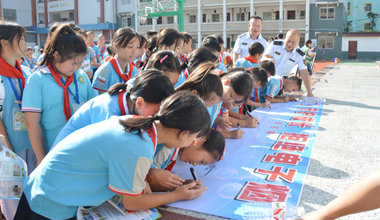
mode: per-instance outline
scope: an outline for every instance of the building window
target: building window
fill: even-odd
[[[60,14],[53,14],[52,17],[52,22],[59,22],[61,19]]]
[[[101,23],[101,17],[97,17],[97,23]]]
[[[244,13],[237,13],[236,18],[237,16],[237,21],[244,21],[245,15],[244,17]]]
[[[294,15],[296,15],[296,11],[294,10],[288,10],[287,13],[287,20],[294,20],[296,16]]]
[[[364,12],[372,12],[372,3],[365,3],[364,6]]]
[[[3,12],[3,16],[4,20],[11,21],[17,21],[17,13],[15,9],[5,9],[4,7]]]
[[[321,5],[320,10],[320,20],[330,20],[335,18],[335,7],[333,6],[325,5]]]
[[[123,5],[127,4],[127,0],[122,0],[121,3]]]
[[[301,10],[300,13],[300,19],[305,19],[306,17],[306,11],[305,10]]]
[[[74,12],[70,12],[69,15],[69,20],[73,21],[74,20],[75,20],[74,16]]]
[[[122,19],[122,27],[126,27],[127,25],[127,19],[128,18],[124,17]]]
[[[189,23],[196,23],[196,15],[190,15],[189,18]]]
[[[146,23],[144,24],[148,25],[152,25],[152,18],[147,18],[146,21]]]
[[[174,22],[174,16],[168,16],[167,19],[167,24],[173,24]]]
[[[371,31],[372,30],[372,26],[371,23],[364,23],[363,26],[363,31]]]
[[[272,20],[272,12],[263,12],[263,20]]]
[[[212,14],[212,22],[219,22],[220,21],[219,18],[219,14]]]
[[[350,2],[348,2],[347,11],[348,15],[350,15]]]
[[[336,35],[334,34],[328,34],[320,33],[322,34],[318,34],[318,48],[321,49],[322,49],[322,45],[326,46],[325,47],[325,49],[334,49],[334,40]]]

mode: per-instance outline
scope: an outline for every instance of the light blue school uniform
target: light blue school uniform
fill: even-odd
[[[283,80],[282,76],[271,76],[273,77],[269,77],[268,80],[267,86],[260,90],[260,103],[264,103],[266,100],[266,96],[273,98],[283,89]]]
[[[105,45],[103,45],[103,48],[99,48],[99,46],[97,46],[99,50],[100,57],[102,60],[103,61],[105,59],[104,54],[107,53],[107,48],[106,50],[107,46]]]
[[[100,51],[98,47],[99,46],[93,45],[91,48],[94,50],[95,56],[101,56]],[[91,68],[92,70],[98,68],[97,66],[91,66]],[[95,58],[96,63],[97,62],[97,58]]]
[[[124,91],[114,95],[110,96],[107,92],[101,95],[94,98],[87,102],[77,111],[75,113],[66,124],[59,133],[52,147],[53,148],[62,140],[69,135],[77,130],[78,130],[91,124],[97,123],[108,119],[113,116],[120,116],[129,114],[126,99],[128,92]]]
[[[218,69],[224,72],[227,72],[227,70],[224,64],[225,63],[219,62],[217,69]]]
[[[25,59],[24,63],[27,63],[27,66],[32,70],[34,69],[36,62],[36,60],[33,56],[30,60],[28,57],[25,57]]]
[[[179,76],[178,80],[174,87],[175,88],[176,88],[182,85],[186,80],[189,76],[189,72],[187,67],[186,69],[182,70],[180,75]]]
[[[85,127],[71,134],[57,145],[44,159],[31,175],[24,181],[24,193],[32,211],[51,219],[67,219],[75,216],[78,206],[98,206],[118,193],[135,196],[140,195],[145,187],[145,179],[153,161],[156,145],[156,131],[154,126],[147,132],[142,133],[142,138],[135,132],[128,133],[118,121],[127,116],[115,117],[108,120]]]
[[[108,61],[106,61],[107,56],[108,58],[109,56],[108,52],[105,52],[103,56],[103,58],[101,63],[103,64]]]
[[[254,68],[259,66],[259,62],[256,63],[248,61],[247,59],[243,58],[239,58],[235,63],[234,67],[241,67],[250,68]]]
[[[173,167],[176,163],[177,158],[178,160],[179,154],[179,148],[174,148],[170,149],[165,147],[163,144],[158,144],[157,147],[154,158],[154,161],[152,165],[151,166],[152,169],[163,169],[167,170],[171,172]]]
[[[208,112],[210,116],[211,122],[211,126],[213,126],[215,120],[218,116],[218,115],[220,112],[222,104],[222,102],[220,102],[216,104],[207,108]]]
[[[37,60],[36,64],[32,70],[34,71],[32,72],[39,70],[40,68],[40,66],[36,65],[42,61],[45,55],[44,53],[40,55]]]
[[[25,87],[25,90],[22,102],[22,111],[27,112],[32,112],[41,113],[40,126],[41,124],[46,152],[48,152],[53,144],[55,139],[60,131],[66,123],[66,119],[63,110],[63,93],[64,89],[57,84],[50,71],[45,65],[40,70],[35,72],[29,79]],[[70,89],[69,94],[71,110],[72,115],[82,103],[83,104],[94,97],[95,95],[88,78],[82,70],[79,70],[74,73],[75,77],[73,81],[68,88]],[[79,97],[77,101],[75,97]]]
[[[93,84],[94,89],[99,90],[105,92],[113,85],[117,83],[126,83],[117,73],[114,68],[111,62],[109,61],[101,65],[97,71],[95,72],[93,80]],[[137,77],[138,71],[133,65],[127,65],[127,69],[126,72],[122,71],[116,56],[116,62],[121,73],[128,74],[132,74],[130,79]],[[132,72],[130,73],[130,68],[132,68]]]

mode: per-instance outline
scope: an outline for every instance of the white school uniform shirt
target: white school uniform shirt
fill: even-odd
[[[264,52],[266,50],[268,43],[266,39],[260,34],[256,39],[252,39],[249,32],[247,32],[238,36],[237,41],[236,39],[235,45],[233,51],[235,53],[239,53],[239,58],[243,58],[249,55],[248,49],[251,44],[255,42],[258,42],[262,44],[264,48]]]
[[[289,76],[292,69],[297,64],[300,70],[307,69],[306,62],[304,58],[304,53],[298,46],[291,51],[287,52],[285,44],[285,40],[275,40],[274,42],[269,45],[268,49],[265,51],[264,55],[268,55],[272,56],[272,59],[274,59],[276,64],[275,67],[276,71],[275,75],[284,76]]]

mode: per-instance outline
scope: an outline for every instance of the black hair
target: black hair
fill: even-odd
[[[138,131],[138,134],[141,138],[143,132],[150,128],[155,120],[159,120],[162,125],[167,128],[178,129],[178,137],[183,131],[187,131],[191,134],[200,132],[205,135],[209,133],[211,123],[210,116],[202,100],[195,94],[189,91],[178,91],[163,101],[157,114],[153,117],[138,117],[122,119],[120,120],[120,124],[124,126],[126,132]]]
[[[206,101],[212,98],[212,96],[214,93],[219,97],[223,97],[223,86],[220,79],[217,75],[213,73],[216,67],[215,63],[210,62],[206,62],[199,65],[197,67],[185,81],[183,84],[176,88],[176,91],[185,90],[196,90],[198,95],[202,100]]]
[[[253,56],[256,54],[260,54],[259,55],[263,53],[264,52],[264,48],[262,44],[258,42],[255,42],[250,45],[248,50],[250,55]]]
[[[201,44],[201,47],[204,47],[210,50],[214,53],[215,52],[221,52],[221,48],[219,43],[216,37],[212,35],[207,35],[203,40]]]
[[[60,64],[79,55],[87,55],[87,47],[82,37],[78,34],[71,28],[69,24],[64,25],[60,25],[54,32],[52,36],[49,40],[44,49],[45,55],[42,61],[38,65],[42,66],[43,65],[49,65],[54,60],[53,56],[55,52],[58,52],[60,59]]]
[[[145,51],[146,57],[143,61],[144,62],[140,62],[138,68],[143,69],[145,69],[145,67],[148,63],[150,58],[153,54],[156,46],[157,38],[158,37],[153,37],[147,40],[147,47]]]
[[[146,32],[146,38],[149,39],[154,35],[157,35],[158,32],[154,30],[150,30]]]
[[[275,65],[272,61],[268,60],[264,60],[262,61],[261,61],[258,67],[261,68],[262,68],[271,75],[274,76],[275,74]]]
[[[11,48],[13,48],[14,39],[16,39],[17,43],[18,48],[19,47],[19,43],[22,37],[24,37],[26,42],[26,29],[22,26],[17,24],[4,22],[0,22],[0,41],[3,40],[4,40],[8,41]],[[0,51],[2,48],[1,43],[0,45]]]
[[[130,28],[121,28],[116,31],[111,43],[115,49],[117,46],[123,48],[127,47],[128,43],[136,37],[139,41],[140,43],[141,41],[141,39],[140,34],[139,34],[134,30]]]
[[[278,33],[277,35],[278,39],[283,39],[284,36],[283,33]]]
[[[154,51],[155,52],[159,51],[164,46],[170,46],[174,44],[176,47],[181,41],[181,40],[185,41],[185,38],[176,30],[172,28],[163,28],[165,29],[161,29],[158,34],[156,43],[156,47]]]
[[[275,38],[271,37],[267,40],[271,40],[274,41],[274,39]]]
[[[312,43],[313,42],[309,39],[308,39],[305,44],[306,45],[310,43],[311,45]]]
[[[147,39],[142,35],[140,35],[140,48],[145,48],[147,43]]]
[[[256,16],[252,16],[251,15],[250,20],[253,19],[258,19],[262,21],[262,18],[259,16],[258,16],[254,15]]]
[[[107,46],[106,49],[109,56],[109,57],[113,57],[115,54],[114,55],[115,52],[113,48],[112,44],[111,44]]]
[[[143,71],[137,75],[135,80],[134,85],[131,91],[128,95],[131,100],[133,101],[137,100],[138,97],[142,97],[146,102],[151,103],[160,103],[166,98],[174,93],[173,87],[168,77],[164,75],[162,71],[152,69],[152,70]],[[119,91],[126,89],[128,85],[124,83],[118,83],[108,88],[108,94],[112,96],[119,93]]]
[[[215,35],[211,35],[214,36],[216,38],[219,44],[224,44],[224,41],[222,37],[218,35],[214,34]]]
[[[250,95],[253,89],[253,80],[250,71],[247,69],[242,67],[238,67],[232,69],[228,72],[220,74],[219,76],[221,80],[225,79],[229,79],[230,81],[230,85],[234,90],[237,95],[242,96],[244,97],[243,101],[245,101]]]
[[[292,81],[298,85],[299,89],[300,90],[301,90],[302,82],[302,80],[296,76],[292,76],[286,79]]]
[[[260,81],[261,83],[261,88],[262,88],[266,87],[268,80],[267,72],[262,68],[256,67],[258,68],[254,68],[250,69],[254,83],[256,81]]]
[[[160,51],[153,56],[149,61],[149,63],[147,69],[152,69],[152,68],[160,70],[164,72],[167,71],[176,72],[181,73],[180,64],[178,59],[176,55],[171,51],[166,50],[164,51]]]
[[[54,23],[54,25],[50,27],[48,34],[48,36],[49,38],[53,36],[53,34],[58,27],[62,25],[58,23]]]
[[[189,59],[189,61],[187,65],[184,65],[184,63],[181,67],[181,70],[183,70],[187,68],[189,69],[189,74],[191,74],[195,68],[199,65],[204,62],[211,62],[216,64],[217,66],[218,62],[218,57],[208,49],[206,48],[202,48],[202,47],[195,50],[194,50]]]
[[[207,139],[202,144],[202,148],[212,155],[216,160],[217,161],[221,160],[221,159],[223,156],[225,149],[225,139],[223,135],[218,131],[213,129],[211,129],[210,133]]]
[[[192,37],[189,33],[185,32],[181,32],[181,34],[184,38],[184,43],[187,43],[185,44],[189,43],[190,40],[192,40]]]

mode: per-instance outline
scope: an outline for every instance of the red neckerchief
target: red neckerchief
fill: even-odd
[[[220,62],[224,61],[222,59],[222,57],[223,56],[219,55],[219,62]]]
[[[100,52],[102,58],[103,60],[103,54],[106,49],[106,46],[104,44],[103,47]]]
[[[244,58],[251,63],[257,63],[259,62],[255,59],[251,57],[247,56],[245,57]]]
[[[183,73],[186,79],[189,77],[188,68],[187,68],[183,70]]]
[[[124,103],[126,100],[125,98],[124,100],[124,95],[126,92],[126,90],[124,90],[118,93],[118,101],[119,107],[121,111],[121,115],[126,115],[126,111]]]
[[[185,56],[183,55],[179,55],[178,58],[180,58],[182,62],[185,62],[187,60]]]
[[[67,89],[74,79],[74,74],[73,74],[69,77],[66,80],[65,85],[63,85],[60,79],[61,77],[55,70],[51,64],[50,64],[47,66],[51,73],[54,79],[58,85],[64,89],[63,96],[63,100],[64,108],[63,108],[66,119],[67,122],[70,119],[71,115],[71,109],[70,104],[69,93],[68,89]]]
[[[167,170],[171,172],[173,168],[176,163],[176,160],[173,160],[176,155],[177,155],[177,151],[180,149],[176,148],[175,147],[172,157],[170,159],[171,163],[164,169]]]
[[[120,70],[115,57],[113,57],[108,61],[110,61],[117,74],[126,82],[128,82],[128,81],[131,77],[133,69],[133,65],[131,63],[127,64],[129,65],[129,71],[128,75],[126,75],[120,72]]]
[[[150,127],[146,130],[150,137],[153,143],[154,147],[154,151],[155,153],[157,142],[156,127],[155,128],[154,122],[153,122],[151,127]],[[134,115],[131,117],[136,118],[144,118],[144,116]]]
[[[20,63],[16,60],[16,67],[11,66],[10,64],[6,62],[3,58],[0,57],[0,70],[1,68],[0,75],[2,75],[8,77],[20,79],[22,80],[22,86],[24,89],[25,85],[25,77],[24,77]]]
[[[105,60],[107,62],[111,59],[110,55],[109,57],[106,57]]]
[[[92,43],[91,47],[94,47],[94,43]]]

